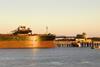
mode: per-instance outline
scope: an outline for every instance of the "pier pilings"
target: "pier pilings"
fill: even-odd
[[[95,46],[96,47],[100,46],[100,42],[82,42],[78,43],[74,41],[69,42],[71,41],[56,41],[55,43],[56,47],[65,47],[63,48],[68,47],[91,47]]]

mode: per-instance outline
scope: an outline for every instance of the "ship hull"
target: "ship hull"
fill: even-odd
[[[0,41],[0,48],[55,48],[55,46],[53,41],[41,41],[37,42],[31,41]]]
[[[0,35],[0,48],[20,48],[18,49],[23,48],[55,48],[54,39],[51,39],[51,37],[49,37],[46,35],[47,36],[43,35],[16,35],[18,36],[12,35]],[[44,36],[45,36],[45,37],[44,38]]]

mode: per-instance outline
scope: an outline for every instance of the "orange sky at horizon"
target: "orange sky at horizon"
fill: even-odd
[[[89,35],[87,36],[100,36],[99,33],[100,35],[99,27],[100,29],[100,18],[99,20],[100,14],[100,1],[98,0],[41,0],[23,0],[4,0],[0,1],[0,33],[8,33],[13,30],[17,28],[18,26],[23,25],[24,25],[31,28],[33,31],[33,33],[45,33],[45,29],[47,25],[49,29],[49,32],[59,35],[73,35],[71,36],[78,34],[82,34],[80,33],[85,32]]]

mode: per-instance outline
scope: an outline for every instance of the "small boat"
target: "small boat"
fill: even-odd
[[[98,46],[92,46],[91,49],[100,49],[100,45]]]

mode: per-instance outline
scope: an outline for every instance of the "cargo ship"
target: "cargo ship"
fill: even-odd
[[[11,32],[13,33],[9,34],[0,34],[0,48],[20,48],[18,49],[23,48],[55,48],[54,39],[55,39],[55,35],[50,33],[42,34],[32,34],[32,30],[29,28],[24,27],[26,26],[20,26],[15,30]]]

